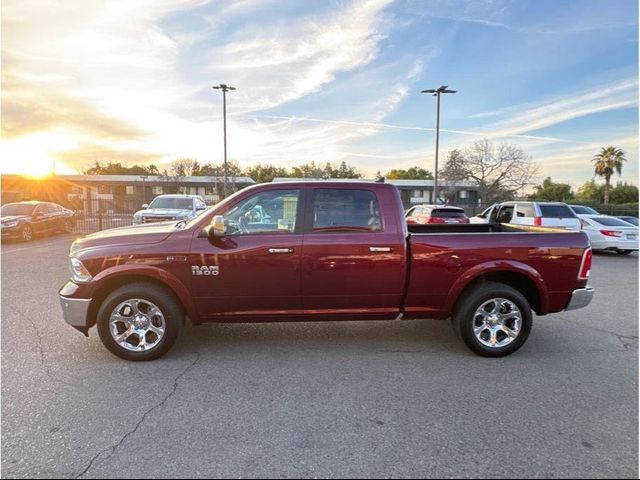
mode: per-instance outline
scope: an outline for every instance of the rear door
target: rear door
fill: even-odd
[[[375,318],[392,318],[398,313],[402,298],[405,278],[406,252],[404,234],[399,221],[398,198],[394,197],[392,189],[378,189],[348,186],[344,188],[310,188],[302,249],[302,285],[303,307],[306,314],[334,316],[347,320],[358,317]]]
[[[549,227],[564,228],[574,230],[580,230],[581,226],[580,221],[573,211],[566,204],[555,204],[551,203],[547,204],[541,203],[537,205],[542,219],[542,226]]]

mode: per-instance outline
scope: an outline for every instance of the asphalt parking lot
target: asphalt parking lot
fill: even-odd
[[[517,354],[500,360],[475,357],[455,337],[447,321],[220,325],[188,327],[172,351],[163,359],[148,363],[129,363],[115,358],[102,346],[94,329],[88,339],[63,323],[56,290],[68,279],[67,256],[71,236],[2,245],[2,476],[8,478],[37,477],[125,478],[138,477],[545,477],[638,477],[638,256],[595,255],[591,283],[597,290],[593,303],[586,309],[537,318],[529,341]]]

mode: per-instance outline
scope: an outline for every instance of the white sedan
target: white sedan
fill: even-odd
[[[618,254],[625,255],[638,250],[638,227],[617,218],[611,216],[601,215],[578,215],[581,221],[582,229],[588,236],[593,250],[609,250],[617,252]]]

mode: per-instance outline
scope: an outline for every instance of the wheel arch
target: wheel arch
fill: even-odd
[[[158,286],[169,292],[178,303],[189,320],[195,322],[197,314],[195,307],[187,289],[176,277],[163,270],[152,267],[146,267],[141,269],[133,269],[121,271],[111,272],[104,271],[93,280],[97,282],[97,287],[93,290],[87,317],[88,323],[87,328],[90,328],[96,324],[98,311],[105,298],[112,292],[118,288],[125,285],[135,283],[145,283]]]
[[[548,292],[544,280],[538,272],[528,265],[517,262],[509,262],[508,264],[491,262],[490,264],[479,265],[467,272],[458,279],[451,289],[447,298],[446,311],[452,312],[461,297],[471,289],[485,282],[494,282],[506,284],[519,291],[526,299],[532,309],[539,315],[547,314],[549,301]]]

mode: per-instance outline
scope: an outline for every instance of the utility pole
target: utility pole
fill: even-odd
[[[224,174],[223,193],[223,197],[226,197],[227,179],[227,153],[226,114],[226,93],[231,90],[235,90],[235,87],[229,86],[225,84],[219,84],[221,85],[211,87],[214,89],[222,90],[223,96],[223,108],[224,142]]]
[[[437,204],[438,200],[438,163],[439,147],[440,103],[440,95],[444,93],[456,93],[456,90],[449,90],[447,86],[441,86],[436,89],[430,89],[424,90],[420,93],[429,93],[437,97],[436,129],[435,159],[434,188],[434,204]]]

